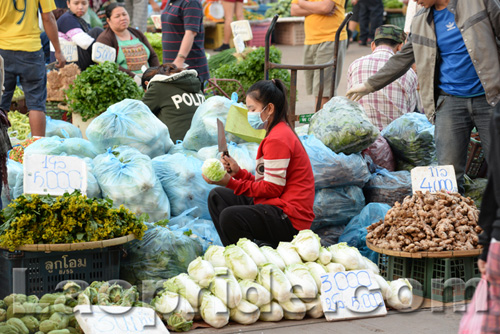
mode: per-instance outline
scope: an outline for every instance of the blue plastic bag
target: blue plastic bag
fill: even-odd
[[[188,234],[193,238],[198,238],[198,240],[201,244],[203,248],[204,253],[210,245],[216,245],[223,246],[215,226],[211,220],[201,219],[194,217],[190,216],[191,210],[187,210],[178,217],[174,217],[169,221],[168,228],[174,231],[178,230],[184,232]]]
[[[19,174],[22,180],[23,174],[23,164],[20,163],[11,159],[7,159],[7,177],[9,189],[2,187],[1,197],[2,203],[2,207],[5,208],[10,202],[16,198],[15,193],[17,193],[16,189],[16,185]],[[22,184],[21,182],[21,194],[22,192]],[[9,196],[7,196],[7,191],[9,192]],[[10,201],[9,199],[10,196]]]
[[[365,204],[365,199],[361,188],[356,186],[346,186],[344,187],[326,188],[316,191],[313,210],[316,217],[312,223],[311,228],[314,231],[323,227],[344,225],[348,223],[350,219],[360,213]]]
[[[435,126],[430,123],[424,114],[416,113],[407,113],[391,122],[381,133],[381,134],[389,143],[396,158],[403,160],[415,166],[427,166],[435,162],[436,156],[434,137]]]
[[[81,138],[69,138],[63,139],[57,136],[45,137],[38,140],[25,148],[24,155],[32,154],[55,155],[71,155],[83,158],[87,157],[94,158],[101,152],[89,141]]]
[[[65,121],[52,119],[50,116],[46,116],[46,127],[45,136],[48,137],[57,136],[63,138],[82,138],[82,134],[79,128],[74,125],[70,123]]]
[[[382,219],[383,220],[387,212],[392,207],[388,205],[380,203],[370,203],[365,206],[359,214],[350,220],[339,239],[339,242],[347,242],[349,246],[355,247],[366,257],[367,257],[375,263],[378,263],[378,254],[370,249],[366,245],[366,238],[367,232],[366,228]]]
[[[221,96],[214,96],[207,99],[204,103],[199,106],[194,115],[192,120],[190,129],[187,132],[183,141],[183,146],[187,149],[197,151],[203,147],[215,145],[218,143],[217,138],[217,118],[219,118],[225,126],[225,124],[229,109],[233,104],[240,105],[231,100]],[[226,132],[226,139],[228,142],[232,141],[238,143],[244,142],[243,140],[231,134]]]
[[[378,169],[372,176],[363,189],[367,203],[375,202],[380,203],[385,203],[393,206],[396,201],[401,203],[406,196],[411,196],[412,192],[411,177],[411,173],[408,171],[402,171],[390,172],[385,169]]]
[[[141,101],[130,99],[126,99],[122,101],[112,105],[102,114],[100,115],[91,122],[86,131],[87,137],[96,147],[102,151],[115,146],[120,146],[124,145],[136,148],[143,154],[153,158],[167,153],[173,145],[167,126],[156,117],[145,104]]]
[[[152,160],[152,165],[154,169],[155,173],[168,197],[171,207],[171,215],[176,216],[181,215],[185,210],[196,207],[198,208],[192,212],[192,216],[210,219],[207,202],[209,192],[216,186],[208,184],[203,178],[201,169],[203,162],[196,157],[188,156],[178,153],[171,155],[169,154],[157,157]]]
[[[122,204],[136,214],[147,213],[149,216],[149,221],[154,222],[165,219],[170,218],[170,206],[168,198],[162,187],[160,182],[157,177],[153,168],[151,159],[146,155],[142,154],[135,148],[125,146],[121,146],[112,150],[110,149],[105,153],[97,156],[94,160],[94,165],[93,172],[101,188],[103,197],[108,197],[112,199],[116,208]]]
[[[102,198],[102,192],[97,180],[93,172],[93,160],[89,158],[85,158],[82,160],[84,160],[87,166],[87,192],[86,194],[88,198]]]
[[[174,155],[172,154],[178,153],[183,154],[188,156],[192,156],[196,157],[198,153],[198,152],[184,148],[184,147],[181,140],[177,140],[175,144],[175,145],[172,146],[168,152],[168,154]]]
[[[338,154],[334,152],[326,146],[318,139],[313,135],[299,137],[302,142],[311,162],[314,176],[316,189],[320,189],[330,187],[336,187],[350,185],[356,185],[361,187],[370,179],[370,173],[363,157],[359,154],[354,154],[346,155],[342,153]]]
[[[231,157],[236,160],[240,168],[244,169],[253,174],[255,174],[256,162],[256,151],[253,152],[254,146],[253,145],[237,144],[231,141],[228,145],[228,152]],[[212,146],[204,147],[199,150],[197,156],[200,160],[204,161],[208,159],[213,158],[220,159],[221,154],[218,150],[217,144]],[[251,153],[248,149],[249,147],[252,151]]]

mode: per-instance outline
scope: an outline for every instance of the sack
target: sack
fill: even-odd
[[[53,119],[49,116],[46,116],[46,128],[45,137],[49,137],[56,136],[63,138],[83,138],[82,134],[80,129],[74,125],[68,122],[61,120]]]
[[[316,191],[313,209],[314,210],[315,218],[311,226],[311,230],[315,231],[323,227],[332,226],[344,225],[348,223],[350,219],[359,214],[365,205],[365,199],[361,188],[356,186],[345,186],[347,187],[330,188],[326,188]]]
[[[366,201],[368,203],[376,202],[377,203],[385,203],[393,206],[396,201],[401,203],[406,196],[412,196],[411,173],[408,171],[402,171],[390,172],[385,169],[378,169],[372,176],[363,189]]]
[[[368,147],[376,140],[380,133],[379,129],[370,122],[363,108],[359,103],[351,101],[345,97],[334,97],[323,106],[323,108],[313,115],[310,121],[308,133],[313,134],[334,152],[348,154],[360,152]]]
[[[375,142],[366,149],[362,151],[362,154],[370,156],[375,164],[390,171],[394,171],[396,166],[393,154],[391,148],[389,144],[385,138],[380,135]]]
[[[24,149],[24,155],[32,154],[53,155],[73,155],[82,158],[88,157],[91,158],[95,158],[100,153],[96,147],[90,142],[82,138],[69,138],[63,139],[57,136],[45,137],[41,138]]]
[[[264,139],[266,132],[265,130],[256,130],[249,124],[247,115],[248,111],[246,108],[240,107],[236,105],[232,105],[228,112],[225,130],[230,133],[248,142],[252,142],[259,143]]]
[[[354,154],[346,155],[342,153],[338,154],[334,152],[313,135],[301,136],[300,138],[309,157],[313,171],[316,189],[345,186],[350,185],[356,185],[361,187],[369,180],[371,175],[365,162],[360,154]]]
[[[93,172],[101,188],[103,197],[108,197],[113,200],[113,204],[116,208],[123,204],[128,209],[137,214],[148,213],[150,222],[156,222],[161,220],[170,218],[170,206],[168,198],[161,185],[154,171],[151,160],[147,155],[140,153],[137,149],[125,146],[121,146],[97,156],[94,160]]]
[[[145,104],[141,101],[130,99],[126,99],[110,106],[105,112],[94,119],[87,128],[86,133],[89,140],[102,152],[115,146],[128,146],[133,147],[151,158],[166,154],[173,145],[167,126],[156,117]]]
[[[430,123],[425,115],[411,112],[403,115],[392,122],[383,130],[381,134],[389,143],[396,158],[407,162],[415,166],[427,166],[432,164],[436,158],[436,154],[434,138],[434,134],[435,126]]]
[[[468,306],[467,311],[461,319],[458,334],[477,334],[482,332],[482,326],[487,314],[486,312],[488,309],[488,284],[485,279],[481,279],[477,286],[472,300]]]
[[[360,252],[364,256],[376,263],[378,263],[378,254],[367,247],[366,243],[367,227],[375,223],[384,218],[387,212],[392,207],[387,204],[377,203],[368,203],[362,210],[359,215],[356,216],[349,221],[338,241],[339,242],[345,242],[350,246],[356,247]]]

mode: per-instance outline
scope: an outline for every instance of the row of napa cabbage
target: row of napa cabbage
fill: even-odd
[[[388,282],[380,276],[378,267],[355,248],[342,243],[325,248],[321,246],[319,238],[312,230],[303,230],[298,233],[291,242],[281,242],[276,249],[266,246],[260,247],[246,238],[240,239],[237,245],[222,246],[210,246],[203,257],[198,257],[189,264],[187,271],[165,281],[161,289],[151,304],[162,317],[165,322],[175,328],[189,329],[193,319],[200,318],[213,327],[220,328],[226,325],[230,320],[246,325],[258,321],[279,321],[283,319],[300,320],[307,315],[314,318],[325,316],[321,304],[321,278],[324,274],[350,270],[365,270],[372,281],[379,285],[384,299],[388,306],[398,309],[410,308],[412,300],[411,285],[404,279]]]

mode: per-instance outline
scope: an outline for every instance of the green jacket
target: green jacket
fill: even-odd
[[[148,88],[142,100],[158,118],[168,127],[171,139],[174,141],[183,139],[187,131],[190,127],[192,118],[197,109],[205,100],[201,87],[200,81],[195,70],[187,70],[168,76],[159,74],[153,77],[149,83]]]
[[[456,25],[460,30],[476,71],[483,85],[488,103],[493,107],[500,101],[500,39],[496,36],[500,36],[500,4],[498,0],[451,0],[446,8],[455,14]],[[375,74],[368,79],[367,86],[372,92],[381,89],[403,75],[415,61],[416,65],[421,97],[426,115],[430,121],[434,123],[438,90],[439,52],[437,45],[432,8],[420,10],[413,19],[408,43],[395,55]]]

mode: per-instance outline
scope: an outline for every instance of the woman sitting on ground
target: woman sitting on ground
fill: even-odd
[[[197,71],[193,70],[177,68],[173,63],[168,63],[158,66],[149,68],[144,73],[142,77],[142,87],[146,92],[142,100],[158,118],[168,127],[171,139],[174,141],[183,139],[187,131],[190,127],[192,118],[198,106],[204,102],[205,98],[200,88],[200,82],[197,76]]]
[[[91,58],[92,52],[92,45],[98,37],[103,31],[103,29],[99,27],[92,28],[83,18],[89,9],[89,5],[88,0],[68,0],[67,3],[68,10],[57,19],[59,38],[62,39],[73,42],[77,45],[78,59],[76,63],[82,71],[94,63]],[[51,54],[51,61],[55,61],[55,57],[52,51]]]
[[[116,49],[116,61],[120,67],[120,69],[130,75],[140,85],[141,83],[142,67],[159,66],[160,64],[156,53],[143,33],[136,29],[129,27],[130,21],[129,15],[122,4],[118,3],[111,3],[106,8],[106,19],[109,27],[100,35],[97,41],[112,47]]]

